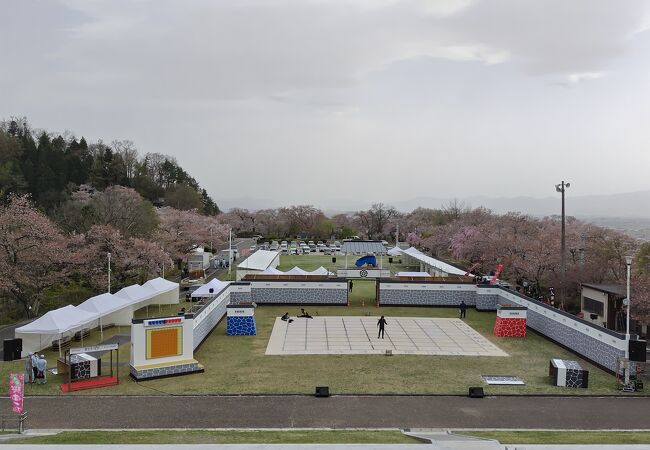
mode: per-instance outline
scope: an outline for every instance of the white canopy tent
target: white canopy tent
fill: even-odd
[[[207,297],[216,295],[229,285],[229,283],[221,281],[215,278],[208,282],[202,285],[193,292],[192,291],[191,297],[195,298],[198,297]]]
[[[290,271],[285,272],[286,275],[309,275],[310,273],[296,266],[289,270]]]
[[[180,296],[179,284],[160,277],[148,281],[142,285],[144,287],[156,292],[155,296],[152,300],[152,304],[178,304]]]
[[[83,328],[90,327],[94,325],[98,318],[98,314],[80,309],[71,305],[49,311],[41,317],[15,330],[15,337],[22,339],[23,345],[22,356],[26,356],[31,352],[36,352],[50,346],[53,341],[59,341],[59,353],[60,351],[60,342],[63,337],[70,335]]]
[[[403,252],[403,250],[398,247],[394,247],[390,249],[387,252],[389,256],[400,256]]]
[[[270,267],[261,272],[259,272],[259,275],[285,275],[286,273],[277,269],[273,267]]]
[[[98,315],[99,324],[101,336],[103,340],[103,326],[108,324],[123,325],[130,325],[133,317],[134,307],[128,299],[107,293],[105,293],[90,298],[78,306],[78,308]]]
[[[133,305],[134,309],[139,309],[152,303],[151,301],[156,295],[156,291],[138,284],[133,284],[135,285],[128,286],[118,291],[113,295],[129,300],[131,305]]]
[[[403,254],[417,261],[420,265],[420,266],[433,275],[437,276],[458,275],[465,275],[466,271],[453,266],[447,263],[426,255],[413,247],[411,247],[403,251]]]
[[[331,275],[332,273],[322,266],[310,272],[308,272],[308,275]]]

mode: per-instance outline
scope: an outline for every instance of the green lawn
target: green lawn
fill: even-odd
[[[296,306],[261,306],[256,309],[258,336],[232,337],[225,335],[225,319],[195,353],[195,357],[205,368],[205,373],[137,383],[130,379],[128,364],[121,366],[119,372],[122,383],[118,386],[79,392],[73,395],[119,394],[138,395],[154,393],[214,394],[281,393],[311,394],[316,385],[328,385],[333,393],[358,394],[467,394],[467,387],[483,385],[480,374],[519,376],[526,382],[526,386],[485,386],[486,394],[556,394],[569,395],[602,394],[607,395],[618,394],[615,378],[536,334],[530,332],[526,338],[497,338],[491,335],[496,313],[468,310],[466,322],[510,355],[506,357],[483,357],[396,355],[389,357],[378,355],[287,355],[265,356],[265,351],[275,318],[286,312],[295,315],[300,309]],[[350,306],[311,306],[307,308],[310,314],[336,316],[347,315],[445,317],[457,317],[457,308],[395,307],[376,307],[374,281],[357,280],[350,298]],[[590,371],[590,387],[586,389],[551,387],[548,375],[548,362],[550,358],[577,359]],[[306,269],[319,268],[330,256],[283,256],[280,269],[292,268],[301,258],[306,262],[298,265]],[[62,376],[49,376],[46,386],[26,385],[26,395],[59,394],[58,384],[64,381]],[[5,379],[9,372],[22,371],[22,362],[0,363],[0,379]],[[129,362],[129,345],[120,347],[120,361]],[[183,305],[168,305],[161,308],[163,314],[175,313]],[[51,368],[57,359],[52,352],[45,352]],[[88,344],[99,342],[99,332],[93,332]],[[6,395],[6,384],[0,384],[0,395]],[[105,338],[117,332],[116,328],[105,331]],[[150,307],[150,316],[158,312],[158,307]],[[129,333],[129,327],[121,327],[121,333]],[[146,311],[139,310],[138,317],[146,316]]]
[[[170,430],[148,430],[146,431],[88,431],[62,432],[55,435],[14,440],[8,443],[15,444],[101,444],[105,445],[114,444],[266,444],[300,444],[315,443],[348,444],[358,443],[369,444],[416,444],[421,442],[398,431],[359,431],[337,430],[291,431],[233,431],[187,430],[178,431]]]
[[[454,431],[455,434],[469,435],[487,439],[494,439],[505,445],[524,444],[599,444],[603,445],[612,444],[650,444],[650,432],[622,431],[515,431],[461,431]]]

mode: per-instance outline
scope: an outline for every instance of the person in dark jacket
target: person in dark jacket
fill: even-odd
[[[384,339],[384,333],[385,325],[387,325],[387,321],[385,319],[383,315],[382,315],[378,321],[377,325],[379,329],[378,332],[378,340],[381,336],[382,339]]]
[[[466,317],[466,314],[467,306],[464,301],[461,301],[460,305],[459,306],[460,317],[461,319]]]

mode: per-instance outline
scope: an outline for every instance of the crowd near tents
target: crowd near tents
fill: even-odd
[[[39,318],[15,330],[15,337],[22,339],[23,348],[22,357],[49,347],[57,341],[60,347],[61,342],[69,339],[76,333],[85,329],[100,328],[100,332],[108,325],[130,325],[135,311],[143,307],[155,304],[173,304],[179,302],[179,284],[161,278],[157,278],[140,285],[136,284],[124,288],[114,294],[106,293],[92,297],[77,306],[68,305],[48,312]]]

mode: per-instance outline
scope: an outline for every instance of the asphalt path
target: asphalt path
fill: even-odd
[[[325,399],[308,396],[78,396],[29,397],[25,399],[25,408],[28,413],[27,427],[31,429],[93,428],[279,428],[476,428],[559,429],[650,429],[648,414],[650,399],[639,397],[488,397],[481,399],[446,396],[333,396]],[[0,414],[10,411],[8,399],[3,397],[0,401]]]

